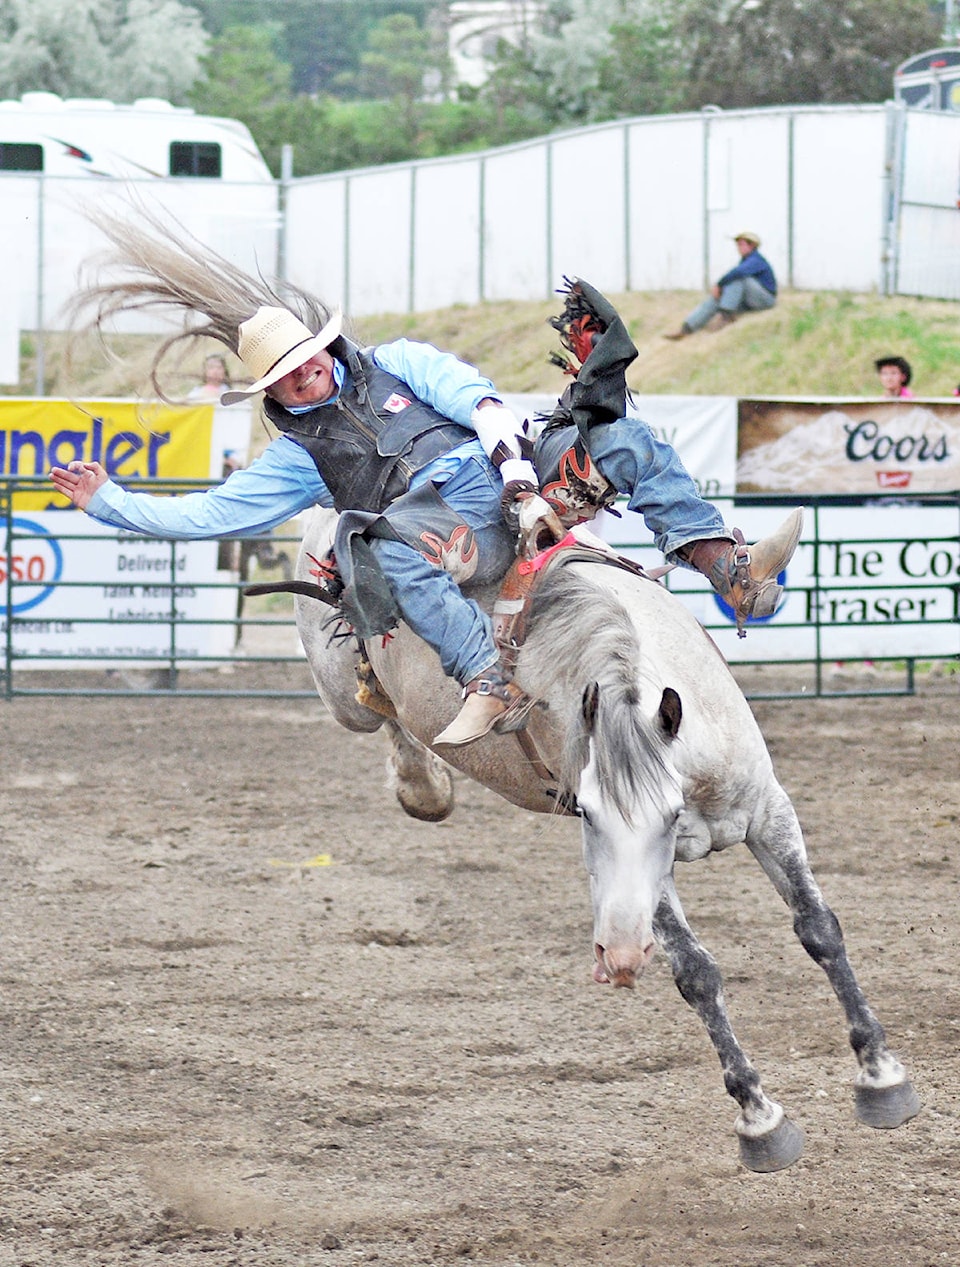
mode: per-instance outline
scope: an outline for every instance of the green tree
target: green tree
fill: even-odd
[[[231,27],[214,41],[203,61],[204,77],[196,82],[190,95],[191,104],[200,113],[239,118],[247,123],[264,109],[290,101],[291,68],[275,52],[276,29],[268,25]]]
[[[680,0],[676,16],[677,34],[683,48],[688,81],[682,100],[687,109],[711,103],[728,108],[777,104],[877,102],[892,96],[893,69],[908,55],[939,44],[942,18],[925,0]]]
[[[199,112],[237,118],[247,125],[274,176],[280,175],[282,147],[288,143],[293,146],[294,174],[303,175],[412,158],[417,152],[394,105],[388,102],[339,102],[329,96],[313,97],[291,94],[291,68],[275,52],[276,30],[271,26],[229,28],[215,40],[205,61],[206,78],[196,83],[190,102]]]
[[[610,27],[611,45],[599,62],[596,117],[611,118],[671,112],[679,108],[684,96],[685,80],[676,29],[668,15],[661,10],[643,18],[627,11]]]
[[[503,118],[508,110],[523,111],[531,123],[538,119],[546,129],[641,113],[652,113],[676,108],[683,82],[671,6],[663,0],[557,0],[547,9],[543,26],[518,47],[501,42],[491,78],[481,91],[481,97],[497,105]]]
[[[231,27],[269,25],[276,30],[275,51],[292,69],[292,90],[294,94],[356,96],[356,76],[370,32],[377,23],[392,13],[405,13],[423,25],[434,0],[189,0],[202,15],[206,28],[218,37]]]
[[[357,80],[362,96],[368,99],[388,99],[399,112],[404,131],[412,143],[416,138],[423,112],[422,105],[426,92],[435,93],[447,77],[447,57],[445,49],[439,48],[431,32],[418,25],[408,14],[393,14],[375,25],[370,32],[366,48],[361,55]]]
[[[291,69],[275,52],[276,28],[268,25],[230,27],[215,40],[203,64],[206,76],[196,82],[189,100],[197,112],[239,119],[247,125],[273,174],[279,176],[283,143],[302,140],[308,144],[323,122],[324,106],[305,97],[293,98],[290,91]]]
[[[65,96],[108,97],[125,103],[141,96],[161,96],[180,104],[200,72],[200,62],[209,41],[197,12],[176,0],[71,0],[0,0],[0,96],[17,97],[29,90],[46,90]]]

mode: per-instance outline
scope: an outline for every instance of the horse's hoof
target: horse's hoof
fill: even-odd
[[[919,1097],[909,1080],[895,1085],[883,1088],[855,1087],[855,1113],[858,1120],[871,1127],[878,1129],[892,1129],[898,1127],[918,1114],[922,1106]]]
[[[756,1172],[767,1173],[784,1169],[798,1160],[803,1150],[804,1137],[801,1129],[785,1116],[774,1129],[760,1136],[755,1137],[739,1135],[740,1160],[745,1167]]]

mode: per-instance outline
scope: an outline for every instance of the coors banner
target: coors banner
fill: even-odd
[[[960,401],[930,400],[829,400],[811,401],[743,399],[739,401],[737,492],[844,493],[867,495],[880,492],[951,492],[960,489]]]

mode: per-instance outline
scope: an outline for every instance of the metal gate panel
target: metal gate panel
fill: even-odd
[[[903,122],[905,131],[899,187],[899,218],[896,227],[896,265],[894,275],[894,289],[898,293],[954,300],[960,299],[960,211],[958,207],[960,172],[960,115],[908,109]]]

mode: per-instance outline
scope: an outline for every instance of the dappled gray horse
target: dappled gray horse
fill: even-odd
[[[691,861],[744,842],[793,913],[795,931],[804,947],[825,972],[846,1014],[850,1041],[859,1065],[855,1086],[855,1114],[873,1127],[897,1127],[919,1112],[919,1100],[901,1064],[888,1049],[882,1027],[868,1005],[847,958],[841,931],[809,868],[802,833],[792,804],[778,781],[756,721],[720,653],[693,617],[664,587],[599,558],[554,566],[536,593],[516,673],[524,689],[543,704],[531,714],[526,753],[513,735],[491,735],[465,747],[443,750],[448,762],[518,806],[537,811],[579,813],[594,914],[594,980],[631,988],[658,944],[668,957],[680,992],[701,1018],[719,1055],[727,1090],[740,1107],[736,1125],[742,1162],[755,1171],[773,1171],[792,1164],[802,1152],[802,1132],[761,1088],[759,1076],[739,1045],[727,1015],[719,969],[686,922],[674,882],[674,861]],[[392,778],[405,811],[435,821],[452,811],[453,797],[449,768],[427,746],[460,707],[456,684],[444,675],[434,652],[402,625],[390,638],[369,640],[363,649],[372,672],[363,704],[356,699],[358,643],[340,628],[336,612],[309,598],[297,598],[297,622],[319,693],[337,721],[353,731],[388,730]],[[313,511],[305,534],[297,575],[309,575],[308,554],[320,559],[332,540],[333,512]]]

